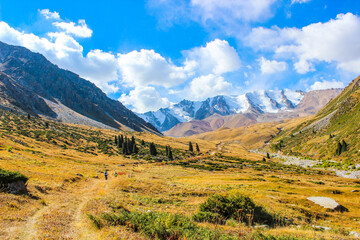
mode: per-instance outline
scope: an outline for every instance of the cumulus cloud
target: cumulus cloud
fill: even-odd
[[[73,22],[54,22],[53,25],[64,31],[69,34],[71,34],[77,37],[87,38],[92,36],[92,31],[87,25],[85,21],[85,20],[80,19],[79,21],[78,19],[78,25],[77,25]]]
[[[74,72],[91,81],[107,93],[118,93],[120,85],[131,90],[128,95],[122,95],[120,99],[126,105],[131,106],[137,111],[155,110],[169,105],[169,100],[160,96],[158,87],[168,88],[171,93],[177,95],[185,93],[181,91],[176,91],[169,89],[182,84],[195,96],[191,98],[203,98],[226,93],[232,85],[220,75],[238,70],[241,66],[241,61],[236,51],[227,41],[216,39],[203,46],[194,48],[183,52],[184,59],[182,63],[177,65],[154,51],[145,49],[121,54],[116,54],[98,49],[94,49],[85,54],[82,46],[76,39],[82,37],[91,37],[92,31],[86,24],[84,20],[79,20],[77,25],[73,22],[66,22],[60,18],[59,13],[44,9],[39,11],[53,26],[54,30],[40,37],[34,34],[14,29],[4,22],[0,22],[0,41],[14,45],[19,45],[42,54],[49,60],[60,67]],[[187,85],[190,78],[194,79]]]
[[[292,0],[292,4],[299,3],[300,4],[309,2],[312,0]]]
[[[310,86],[309,90],[319,90],[335,88],[344,88],[344,83],[336,81],[337,80],[329,81],[323,80],[325,81],[317,81],[311,86]]]
[[[250,23],[259,22],[266,20],[273,16],[275,7],[275,3],[281,0],[220,0],[190,0],[186,1],[180,0],[149,0],[148,5],[151,11],[157,15],[160,23],[165,26],[171,26],[174,22],[177,23],[181,21],[194,21],[199,23],[206,27],[213,29],[215,28],[229,35],[236,36],[242,32],[244,27]]]
[[[226,94],[228,93],[232,86],[232,84],[224,80],[224,77],[220,76],[217,76],[213,74],[208,74],[210,75],[201,76],[194,79],[192,81],[190,84],[190,92],[189,98],[194,99],[203,99],[208,97],[212,97],[217,95]]]
[[[235,49],[229,45],[228,41],[216,39],[214,41],[207,43],[205,47],[198,47],[184,52],[188,62],[192,63],[192,67],[204,74],[213,73],[217,75],[238,70],[241,66],[241,61]]]
[[[154,87],[146,86],[148,87],[143,87],[139,86],[141,87],[136,87],[135,89],[130,91],[129,95],[124,94],[123,93],[119,99],[119,101],[120,101],[126,105],[130,105],[133,106],[134,110],[139,113],[143,113],[149,111],[155,111],[159,109],[164,107],[168,107],[170,104],[169,100],[166,98],[162,98],[159,93],[158,93]]]
[[[195,9],[205,23],[209,19],[217,21],[231,22],[235,20],[240,20],[248,22],[257,21],[268,18],[271,14],[271,7],[277,0],[244,0],[240,1],[228,0],[224,0],[220,1],[216,0],[191,0],[191,4]]]
[[[294,63],[294,67],[297,73],[302,74],[306,74],[306,73],[315,71],[315,68],[313,64],[309,61],[304,59],[300,59],[298,62]]]
[[[60,20],[60,16],[58,12],[54,11],[55,12],[52,12],[48,9],[44,9],[40,10],[40,9],[38,10],[41,15],[42,15],[47,19],[51,19]]]
[[[123,81],[130,86],[145,86],[150,84],[153,85],[163,86],[168,88],[174,86],[178,85],[184,82],[187,78],[186,71],[184,67],[178,67],[173,64],[157,53],[153,50],[147,50],[143,49],[140,51],[133,51],[129,53],[125,54],[118,54],[118,59],[119,67],[121,71]]]
[[[262,57],[259,59],[258,60],[260,64],[262,74],[273,74],[273,73],[285,71],[287,68],[287,63],[282,61],[270,60],[268,60],[263,57]]]
[[[6,22],[0,22],[0,41],[10,44],[23,46],[35,52],[39,52],[52,62],[56,64],[60,67],[78,73],[80,76],[92,81],[105,92],[115,92],[119,89],[108,82],[118,79],[116,72],[117,66],[117,62],[112,54],[103,52],[99,50],[90,51],[84,58],[83,53],[83,47],[71,36],[63,32],[58,32],[48,33],[48,38],[41,38],[31,33],[21,32],[12,28]]]
[[[351,13],[339,14],[336,18],[324,23],[317,23],[311,24],[300,29],[296,28],[282,28],[274,27],[270,29],[262,28],[254,28],[246,39],[249,45],[256,49],[272,51],[279,56],[289,57],[287,58],[295,57],[297,60],[294,66],[299,73],[305,73],[314,70],[313,61],[321,61],[329,63],[335,62],[340,69],[355,72],[359,72],[360,64],[360,43],[358,40],[360,36],[360,18]],[[271,35],[272,40],[268,40]]]

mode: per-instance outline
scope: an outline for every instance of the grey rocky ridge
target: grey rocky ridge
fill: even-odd
[[[91,82],[80,77],[74,73],[60,68],[50,62],[41,54],[32,52],[24,47],[14,46],[0,42],[0,107],[14,110],[18,112],[26,113],[37,116],[42,116],[71,123],[88,125],[105,128],[124,129],[139,131],[148,131],[160,134],[156,128],[139,117],[118,101],[111,99],[103,92]]]

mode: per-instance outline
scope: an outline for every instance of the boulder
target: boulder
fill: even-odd
[[[359,233],[355,231],[351,231],[349,234],[349,236],[353,236],[357,238],[360,238],[360,234]]]
[[[27,188],[24,182],[22,181],[16,181],[11,183],[5,184],[5,191],[10,193],[13,194],[26,194],[28,193]]]
[[[338,203],[333,199],[328,197],[309,197],[308,200],[313,202],[318,205],[322,206],[323,208],[328,209],[334,211],[347,211],[347,209]]]

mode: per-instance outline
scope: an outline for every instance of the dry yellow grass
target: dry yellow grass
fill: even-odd
[[[359,229],[360,203],[359,193],[350,192],[360,183],[334,176],[322,175],[308,175],[300,173],[282,171],[256,170],[250,165],[241,169],[233,168],[217,172],[174,166],[164,163],[152,163],[121,156],[109,156],[100,153],[96,156],[71,149],[64,149],[60,146],[17,135],[2,134],[0,138],[0,168],[20,172],[29,177],[28,188],[33,197],[0,193],[0,239],[149,239],[139,233],[134,233],[124,227],[106,226],[100,230],[94,227],[87,214],[97,215],[121,207],[138,212],[154,211],[174,213],[190,216],[198,210],[199,204],[205,201],[212,194],[236,191],[249,196],[258,204],[265,207],[269,211],[294,220],[294,224],[303,227],[281,227],[264,231],[264,233],[279,236],[287,235],[312,239],[314,232],[310,226],[317,215],[316,225],[333,227],[331,232],[315,232],[316,238],[339,239],[350,238],[340,232]],[[197,139],[164,137],[146,133],[121,132],[122,134],[133,135],[137,138],[178,149],[187,149],[189,140],[198,143],[204,155],[198,158],[211,158],[220,154],[255,160],[262,159],[260,155],[247,152],[243,146],[233,141],[225,142],[201,140]],[[349,212],[328,212],[306,200],[306,197],[313,196],[329,196],[348,208]],[[230,224],[222,226],[215,226],[211,224],[200,224],[212,228],[216,227],[238,234],[248,235],[255,230],[240,224]],[[101,130],[101,135],[111,139],[120,132],[108,130]],[[107,182],[103,178],[104,169],[109,169],[110,177]],[[343,194],[331,194],[333,190],[340,190]],[[114,171],[121,173],[116,179],[113,175]],[[268,129],[264,123],[261,131]],[[84,175],[80,178],[76,173]],[[7,151],[10,145],[12,151]],[[323,185],[316,184],[321,181]]]
[[[199,139],[214,142],[230,142],[235,143],[242,146],[246,148],[261,148],[265,146],[267,141],[268,142],[282,130],[286,130],[294,127],[311,117],[304,117],[278,122],[273,122],[259,123],[248,126],[237,128],[221,128],[215,131],[191,136],[190,138],[195,139]]]

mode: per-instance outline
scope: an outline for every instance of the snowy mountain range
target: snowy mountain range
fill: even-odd
[[[241,113],[248,113],[248,112],[261,114],[264,113],[276,113],[280,111],[290,111],[298,105],[306,93],[301,91],[292,91],[286,89],[284,90],[255,91],[237,96],[224,96],[222,95],[209,98],[204,101],[194,101],[184,100],[167,108],[162,108],[157,111],[152,111],[137,115],[154,126],[161,131],[167,131],[179,123],[195,120],[201,120],[216,114],[224,116]]]

